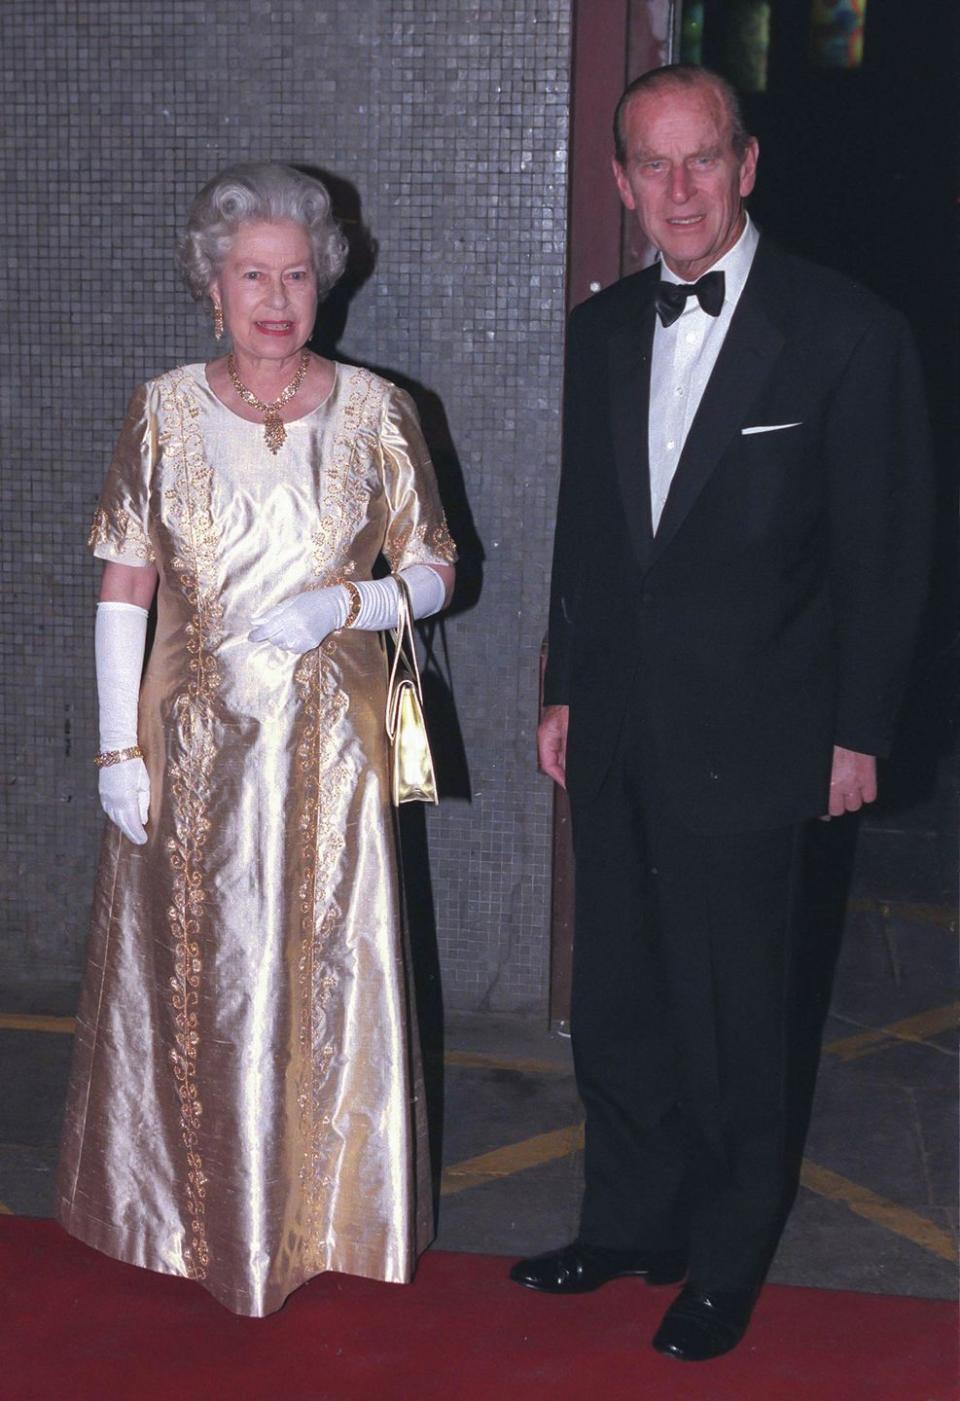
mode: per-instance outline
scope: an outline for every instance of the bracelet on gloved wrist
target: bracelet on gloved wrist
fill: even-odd
[[[343,628],[349,628],[353,626],[359,616],[362,605],[362,597],[360,591],[352,581],[344,581],[343,586],[346,590],[350,601],[347,614],[343,624]]]
[[[144,757],[143,751],[138,744],[121,750],[108,751],[97,754],[93,760],[96,767],[101,768],[109,767],[127,760]]]

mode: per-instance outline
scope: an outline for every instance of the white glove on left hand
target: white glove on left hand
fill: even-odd
[[[315,648],[332,632],[344,626],[350,608],[350,597],[345,586],[337,585],[317,590],[309,590],[281,603],[255,619],[249,637],[252,642],[269,641],[286,650],[299,654]],[[350,628],[362,631],[377,631],[396,626],[398,613],[398,588],[392,577],[356,582],[354,586],[360,595],[361,608]],[[408,587],[414,619],[430,616],[444,607],[447,587],[437,571],[428,565],[411,565],[400,572]]]
[[[268,641],[281,648],[299,654],[315,648],[333,631],[343,626],[348,614],[350,599],[346,589],[341,584],[317,590],[309,590],[284,601],[253,620],[253,627],[248,637],[252,642]]]

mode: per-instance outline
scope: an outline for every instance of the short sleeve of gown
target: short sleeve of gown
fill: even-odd
[[[156,414],[151,408],[147,386],[141,386],[132,395],[88,537],[88,548],[99,558],[141,568],[157,562],[150,536],[149,505],[152,470],[156,456],[157,429]]]
[[[437,486],[435,474],[413,401],[406,392],[392,386],[385,398],[380,428],[380,448],[383,479],[390,513],[382,552],[394,572],[413,564],[452,563],[457,559],[456,547],[449,533]]]

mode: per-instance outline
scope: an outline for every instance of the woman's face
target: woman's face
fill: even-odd
[[[245,222],[239,226],[219,274],[211,285],[210,296],[222,306],[225,324],[236,350],[254,358],[282,359],[293,355],[305,344],[313,330],[318,300],[310,241],[305,229],[294,221]]]

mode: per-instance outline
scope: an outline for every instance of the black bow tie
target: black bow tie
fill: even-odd
[[[723,306],[725,291],[723,270],[706,273],[694,284],[679,284],[663,280],[658,283],[655,298],[656,310],[664,327],[668,327],[682,315],[688,296],[695,296],[704,312],[714,317],[718,316]]]

